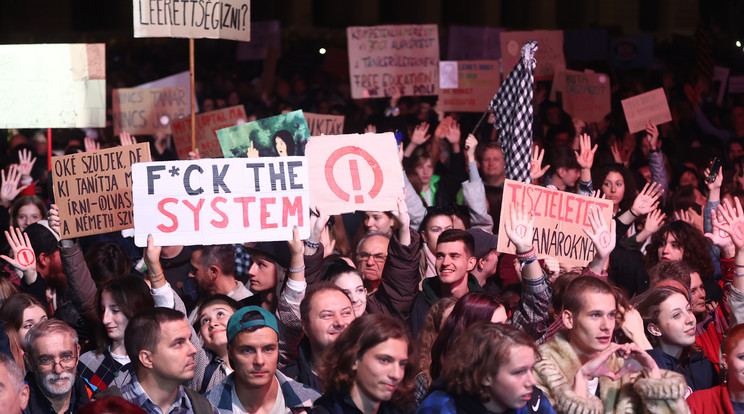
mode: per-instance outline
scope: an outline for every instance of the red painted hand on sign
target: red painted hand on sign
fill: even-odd
[[[363,149],[355,146],[346,146],[338,149],[331,154],[325,164],[325,178],[332,192],[339,198],[344,201],[348,202],[351,198],[350,192],[358,192],[363,191],[359,173],[358,160],[354,158],[349,159],[349,171],[351,178],[351,184],[352,188],[346,191],[339,186],[334,176],[334,171],[340,158],[347,155],[354,155],[362,158],[370,167],[374,175],[374,180],[370,190],[366,193],[372,200],[379,194],[383,184],[383,174],[379,164],[373,156]],[[354,203],[359,204],[364,204],[364,194],[354,194]]]

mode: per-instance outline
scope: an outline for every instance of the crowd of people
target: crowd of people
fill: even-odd
[[[593,257],[584,268],[537,252],[535,219],[529,206],[502,199],[506,176],[504,154],[492,118],[475,130],[475,114],[441,113],[434,97],[407,97],[390,88],[389,99],[352,101],[341,83],[319,69],[310,76],[281,63],[272,85],[240,75],[229,66],[200,79],[197,89],[202,111],[242,104],[253,120],[295,109],[346,115],[345,132],[397,132],[403,136],[399,156],[406,183],[394,211],[367,211],[333,216],[313,207],[309,238],[301,241],[298,230],[287,231],[287,241],[199,246],[157,246],[153,235],[141,250],[125,232],[83,237],[75,240],[60,239],[60,218],[44,163],[47,137],[37,131],[11,130],[0,174],[0,223],[4,228],[0,293],[0,412],[7,413],[514,413],[743,413],[744,405],[744,247],[744,102],[732,95],[715,105],[710,76],[661,64],[645,72],[611,72],[613,109],[600,123],[573,118],[548,97],[549,82],[535,83],[531,182],[548,188],[613,201],[611,221],[597,208],[587,209],[584,231]],[[124,133],[115,144],[110,129],[67,132],[54,143],[55,150],[70,153],[147,140],[157,161],[177,158],[168,135],[134,138]],[[674,120],[657,126],[649,120],[643,132],[629,133],[618,101],[656,87],[664,87]],[[135,76],[113,65],[109,83],[119,87]],[[499,239],[508,239],[516,253],[499,253]],[[299,155],[302,144],[284,142]],[[137,74],[144,76],[153,69],[146,65]]]

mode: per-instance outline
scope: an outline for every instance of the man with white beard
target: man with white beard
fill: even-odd
[[[64,322],[56,319],[50,319],[41,322],[33,327],[27,334],[24,341],[25,359],[29,373],[26,378],[30,389],[29,401],[26,413],[30,414],[65,413],[74,413],[81,407],[89,402],[92,390],[84,380],[78,379],[75,374],[79,356],[80,348],[76,331]]]

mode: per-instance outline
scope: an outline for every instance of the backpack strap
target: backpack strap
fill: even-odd
[[[192,390],[189,388],[184,386],[184,389],[192,405],[195,414],[214,414],[214,408],[212,404],[203,396],[197,392]]]

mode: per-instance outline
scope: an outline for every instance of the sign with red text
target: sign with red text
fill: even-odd
[[[532,234],[532,243],[538,254],[544,254],[557,258],[560,262],[577,266],[586,266],[594,257],[594,245],[581,228],[592,229],[587,216],[591,208],[599,207],[608,227],[612,219],[613,201],[580,195],[506,179],[504,188],[499,233],[498,252],[515,254],[516,250],[506,235],[505,227],[512,203],[520,203],[527,206],[534,217],[534,226]],[[610,243],[612,235],[608,232],[599,236],[600,243]],[[517,226],[514,230],[518,233],[526,231],[524,226]]]
[[[439,93],[438,85],[439,45],[437,25],[406,25],[347,27],[347,36],[352,98],[357,99],[391,96],[392,88],[398,88],[403,96],[435,95]]]
[[[134,206],[135,244],[141,247],[146,246],[148,234],[153,234],[156,245],[205,245],[284,240],[291,240],[293,227],[297,226],[303,239],[309,237],[309,184],[307,158],[299,156],[246,159],[203,159],[191,161],[168,161],[136,164],[132,171]]]
[[[161,0],[133,0],[133,21],[135,38],[152,37],[200,38],[223,39],[246,41],[250,41],[250,0],[181,1]]]
[[[114,89],[112,97],[114,134],[117,135],[121,132],[127,132],[133,135],[143,135],[171,132],[171,124],[174,120],[188,116],[190,112],[190,102],[186,87],[164,87],[162,88],[140,88]]]
[[[628,98],[621,101],[630,133],[635,133],[644,130],[646,124],[650,121],[657,125],[672,121],[672,119],[666,96],[662,87],[657,89]]]
[[[199,151],[200,158],[221,158],[223,154],[216,132],[219,129],[230,127],[246,122],[247,118],[244,109],[242,105],[231,107],[205,113],[196,114],[196,146]],[[173,135],[173,140],[178,153],[179,159],[189,159],[188,153],[192,151],[191,128],[191,117],[186,117],[173,121],[171,127]]]
[[[555,65],[565,65],[565,60],[563,48],[563,31],[536,30],[534,31],[502,32],[500,38],[502,61],[502,71],[505,79],[513,68],[520,61],[522,47],[528,42],[534,40],[538,42],[538,47],[535,57],[537,64],[534,73],[535,80],[549,80],[553,79]]]
[[[150,146],[146,143],[137,144],[63,156],[52,157],[52,184],[55,201],[59,208],[61,239],[69,239],[88,235],[99,234],[133,228],[132,213],[132,164],[150,161]]]
[[[463,61],[455,62],[455,67],[456,88],[446,88],[442,83],[437,106],[444,112],[483,112],[487,107],[499,89],[501,77],[499,62],[494,60],[480,60],[476,61]]]
[[[403,192],[403,177],[394,133],[381,134],[354,134],[330,136],[311,137],[307,144],[306,149],[310,171],[310,179],[313,184],[311,200],[313,206],[318,206],[325,214],[338,214],[358,211],[384,211],[397,210],[397,199]]]
[[[302,111],[310,132],[310,136],[331,135],[338,135],[343,134],[343,130],[345,117],[341,115],[317,114]]]
[[[562,105],[564,110],[574,118],[582,120],[586,122],[601,122],[611,111],[611,89],[609,76],[589,70],[582,72],[568,70],[562,71],[556,71],[556,79],[561,78],[561,82],[553,82],[561,84],[562,89]]]

